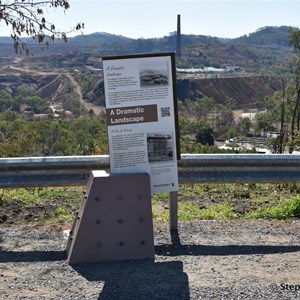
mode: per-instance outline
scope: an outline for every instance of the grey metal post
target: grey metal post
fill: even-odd
[[[170,192],[169,195],[169,226],[170,230],[177,230],[178,228],[178,193],[176,192]]]

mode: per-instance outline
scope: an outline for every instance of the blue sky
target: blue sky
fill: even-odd
[[[84,34],[96,32],[105,32],[122,35],[133,38],[147,38],[162,37],[176,30],[177,15],[181,14],[181,30],[183,34],[198,34],[232,38],[251,33],[264,26],[279,26],[284,25],[300,27],[300,0],[279,0],[275,1],[267,0],[230,0],[212,0],[208,1],[202,0],[168,0],[162,1],[154,0],[150,1],[142,0],[129,1],[125,0],[70,0],[71,8],[67,11],[65,15],[59,10],[56,11],[50,10],[49,20],[54,21],[61,30],[67,31],[78,22],[85,22],[85,27]],[[0,23],[0,36],[9,35],[6,26]]]

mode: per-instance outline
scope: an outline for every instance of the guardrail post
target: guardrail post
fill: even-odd
[[[169,195],[169,227],[171,231],[173,230],[177,230],[178,228],[178,193],[176,192],[170,192]]]

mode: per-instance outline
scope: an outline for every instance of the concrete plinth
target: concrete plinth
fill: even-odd
[[[67,246],[68,258],[69,264],[86,263],[117,260],[154,259],[154,247],[151,199],[150,179],[148,174],[144,173],[113,175],[109,175],[104,171],[92,171],[87,186],[87,191],[73,224],[69,237]]]

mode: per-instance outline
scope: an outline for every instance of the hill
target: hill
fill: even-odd
[[[118,35],[103,33],[95,33],[88,35],[80,35],[69,39],[67,43],[57,42],[43,51],[28,39],[26,40],[34,55],[26,56],[16,56],[11,39],[7,37],[0,37],[0,89],[8,92],[15,96],[19,93],[21,87],[26,87],[39,93],[41,97],[51,103],[56,102],[67,110],[78,111],[78,104],[74,107],[76,101],[87,110],[92,109],[101,113],[100,107],[104,105],[104,96],[102,74],[102,55],[112,55],[174,51],[176,47],[176,37],[174,33],[161,38],[145,39],[133,39]],[[180,100],[200,98],[204,96],[214,98],[217,103],[223,103],[229,98],[235,99],[239,107],[251,106],[258,95],[272,96],[275,91],[281,90],[281,85],[276,76],[268,76],[274,71],[288,71],[288,61],[292,54],[292,50],[288,43],[288,26],[261,28],[255,32],[236,39],[228,39],[199,35],[182,35],[182,56],[176,58],[176,65],[178,69],[199,68],[209,67],[218,70],[226,70],[218,73],[189,74],[177,72],[177,95]]]
[[[253,71],[259,69],[272,69],[285,66],[291,55],[291,48],[288,43],[288,31],[289,27],[285,26],[279,27],[266,27],[259,29],[255,32],[235,39],[224,39],[215,37],[200,35],[182,35],[182,57],[177,59],[177,66],[186,68],[191,67],[196,67],[211,66],[215,67],[238,66]],[[25,39],[35,56],[42,56],[54,54],[58,55],[66,53],[85,53],[98,56],[143,53],[164,52],[176,50],[176,33],[160,38],[140,39],[133,39],[118,35],[114,35],[106,33],[95,33],[87,35],[81,35],[68,39],[67,43],[58,41],[53,45],[42,51],[29,39]],[[10,56],[15,55],[11,39],[6,37],[0,37],[0,56]]]
[[[259,95],[272,96],[277,91],[281,90],[281,85],[280,81],[277,77],[261,76],[240,76],[238,77],[224,77],[200,78],[182,78],[177,80],[177,96],[180,100],[201,98],[206,96],[214,99],[216,103],[220,103],[224,104],[225,100],[230,98],[236,100],[239,108],[246,108],[251,106]]]
[[[259,28],[256,32],[245,35],[235,39],[234,39],[230,41],[236,45],[244,45],[251,46],[249,45],[256,46],[261,45],[269,47],[275,46],[276,47],[289,47],[288,39],[287,39],[289,28],[288,26],[274,27],[270,26],[266,26],[266,27]]]

